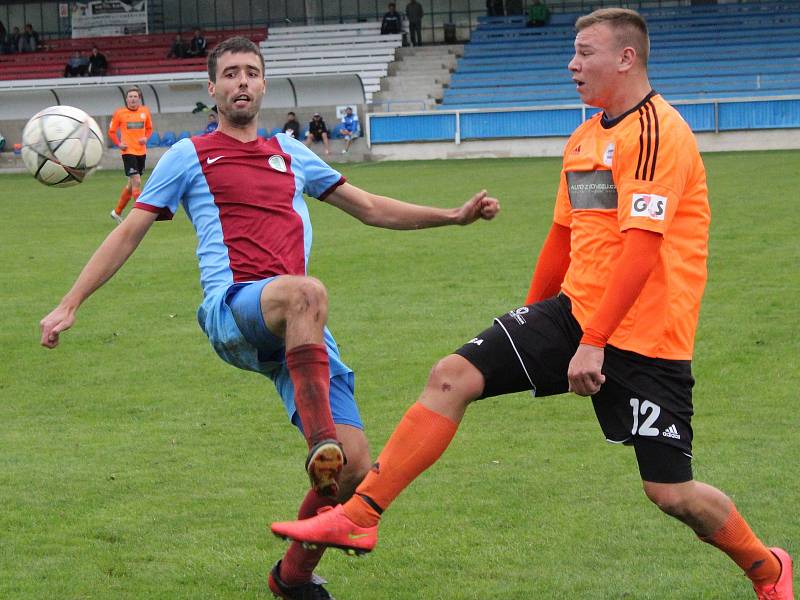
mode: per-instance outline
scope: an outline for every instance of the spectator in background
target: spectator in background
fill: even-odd
[[[510,16],[515,15],[522,15],[524,12],[524,4],[523,0],[506,0],[506,15]]]
[[[402,31],[401,22],[403,17],[397,12],[395,3],[388,3],[388,11],[384,14],[381,26],[381,34],[400,34]]]
[[[186,58],[188,49],[186,45],[182,39],[181,33],[177,33],[175,37],[174,41],[168,54],[167,53],[167,58]]]
[[[410,41],[413,46],[422,46],[421,35],[421,25],[424,12],[422,5],[416,0],[411,0],[406,7],[406,14],[409,25],[409,33]]]
[[[486,0],[487,14],[489,16],[504,16],[505,12],[504,7],[503,0]]]
[[[360,128],[357,114],[354,113],[352,107],[347,107],[341,121],[341,127],[340,132],[346,141],[346,145],[342,152],[344,154],[348,152],[353,140],[358,137]]]
[[[528,7],[528,20],[526,24],[529,27],[537,27],[546,25],[550,17],[550,9],[540,0],[533,0],[532,5]]]
[[[19,47],[19,52],[34,52],[39,50],[40,42],[39,34],[34,30],[32,24],[25,24],[25,28],[20,38]]]
[[[89,57],[88,58],[89,63],[88,68],[88,74],[91,76],[104,76],[107,74],[108,66],[108,62],[104,54],[100,52],[97,46],[93,46]]]
[[[12,28],[12,32],[7,35],[6,42],[6,48],[8,53],[15,53],[20,51],[20,47],[22,38],[19,28],[16,26]]]
[[[6,51],[6,43],[7,33],[8,33],[4,24],[1,20],[0,23],[0,54],[4,54]]]
[[[306,146],[310,146],[311,142],[322,142],[324,147],[324,151],[326,155],[330,155],[329,139],[329,135],[327,127],[319,112],[314,114],[312,119],[309,124],[308,131],[305,142]]]
[[[211,110],[208,115],[207,124],[204,133],[209,134],[207,133],[212,133],[217,130],[218,124],[218,116],[216,110]]]
[[[90,63],[89,59],[83,55],[83,53],[79,51],[74,51],[70,60],[69,58],[64,70],[64,77],[71,77],[86,76],[87,74]]]
[[[297,121],[295,113],[291,111],[287,113],[287,122],[283,125],[282,132],[296,139],[300,139],[300,135],[301,127],[299,121]]]
[[[187,55],[191,57],[202,57],[206,56],[207,50],[207,40],[203,37],[200,29],[196,28],[190,43],[188,53]]]

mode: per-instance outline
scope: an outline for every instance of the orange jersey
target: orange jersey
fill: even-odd
[[[570,263],[562,285],[562,291],[570,297],[575,317],[584,328],[597,308],[622,249],[624,231],[634,228],[660,233],[663,237],[658,261],[636,301],[607,342],[613,346],[651,357],[676,360],[691,360],[701,299],[705,285],[710,212],[708,203],[705,170],[692,132],[679,113],[660,96],[651,93],[638,106],[612,121],[604,121],[598,113],[576,129],[565,147],[561,177],[554,215],[556,223],[570,228]]]
[[[113,115],[109,128],[109,135],[116,145],[121,143],[127,145],[127,149],[120,151],[124,154],[141,155],[146,155],[146,144],[140,142],[140,138],[149,138],[153,130],[151,114],[147,106],[141,106],[134,111],[124,107],[119,108]],[[117,135],[118,130],[120,134],[119,139]]]

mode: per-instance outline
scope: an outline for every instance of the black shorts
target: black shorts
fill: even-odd
[[[122,154],[122,157],[125,175],[129,177],[137,174],[141,175],[145,168],[146,155],[142,155]]]
[[[641,477],[648,481],[671,483],[691,480],[692,402],[693,380],[690,361],[655,359],[607,345],[603,369],[606,380],[599,392],[592,397],[594,410],[605,437],[609,442],[636,446]],[[540,397],[568,392],[567,369],[582,336],[582,331],[571,311],[571,302],[567,296],[560,294],[545,301],[515,309],[495,319],[494,324],[456,351],[476,367],[484,376],[485,385],[481,398],[528,390]],[[661,462],[652,450],[653,443],[674,448],[677,452],[665,450],[670,459]]]

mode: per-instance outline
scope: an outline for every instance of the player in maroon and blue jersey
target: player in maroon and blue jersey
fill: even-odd
[[[394,229],[417,229],[494,218],[500,204],[482,190],[459,208],[443,209],[411,204],[367,192],[350,184],[300,142],[282,133],[268,140],[257,137],[257,116],[266,87],[263,58],[257,46],[245,38],[231,38],[218,45],[208,58],[209,91],[219,110],[219,126],[216,132],[179,141],[162,157],[128,217],[107,237],[58,306],[41,321],[42,345],[51,348],[59,343],[59,334],[73,325],[78,307],[125,263],[156,220],[170,220],[181,203],[198,235],[197,253],[204,297],[197,319],[219,356],[234,366],[264,374],[274,382],[292,423],[304,434],[310,450],[305,463],[312,486],[301,505],[298,518],[314,516],[319,508],[347,499],[371,465],[368,446],[353,394],[354,374],[341,360],[335,341],[326,327],[328,304],[325,286],[306,272],[313,234],[303,193],[325,201],[369,225]],[[284,599],[330,597],[312,573],[323,552],[293,544],[269,574],[270,591]]]

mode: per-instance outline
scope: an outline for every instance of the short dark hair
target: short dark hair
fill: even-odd
[[[137,86],[131,86],[125,90],[125,96],[127,100],[127,98],[128,94],[133,91],[137,92],[138,95],[140,100],[143,98],[142,92],[140,88]]]
[[[287,114],[287,116],[291,115],[292,117],[296,116],[294,112],[293,111],[289,111]]]
[[[257,55],[259,58],[263,76],[265,69],[264,59],[257,45],[247,38],[239,36],[234,36],[223,41],[214,48],[210,54],[207,61],[208,75],[210,82],[216,82],[216,73],[217,63],[220,56],[227,52],[234,53],[251,53]]]
[[[629,9],[619,8],[603,8],[576,19],[575,28],[578,32],[599,23],[607,23],[613,30],[620,46],[630,46],[634,48],[642,63],[646,67],[648,63],[650,44],[647,25],[645,19],[637,12]]]

